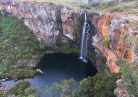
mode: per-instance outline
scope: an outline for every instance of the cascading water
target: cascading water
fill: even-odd
[[[86,14],[85,13],[85,18],[83,26],[82,38],[81,42],[81,46],[80,59],[81,59],[85,62],[87,63],[87,58],[86,60],[87,54],[87,44],[89,36],[90,27],[88,23]]]

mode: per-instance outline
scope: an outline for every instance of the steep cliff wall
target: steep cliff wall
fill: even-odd
[[[97,54],[98,51],[100,56],[101,52],[106,58],[107,60],[107,64],[110,69],[111,72],[119,72],[121,68],[117,66],[116,63],[117,58],[121,56],[122,58],[126,58],[133,63],[134,70],[137,71],[138,69],[138,26],[137,28],[138,22],[138,16],[130,15],[118,15],[112,14],[106,13],[108,14],[98,13],[90,10],[86,12],[90,23],[93,28],[92,31],[94,36],[92,37],[92,41],[89,45],[89,47],[94,47]],[[76,9],[70,10],[66,8],[62,8],[62,9],[58,6],[49,6],[38,4],[34,4],[31,2],[27,2],[8,0],[1,0],[0,3],[5,6],[6,11],[19,18],[24,18],[24,22],[33,32],[39,40],[44,39],[46,43],[51,42],[55,42],[58,36],[63,32],[63,35],[79,43],[80,43],[81,32],[82,24],[78,23],[78,22],[84,18],[82,18],[83,16],[84,10]],[[63,25],[58,24],[60,17]],[[60,28],[59,30],[60,26],[62,26],[62,32]],[[75,30],[78,29],[79,33]],[[118,91],[120,90],[118,86]],[[92,48],[88,48],[89,50]],[[106,64],[101,64],[104,65]]]
[[[68,10],[67,8],[63,8],[62,10],[61,8],[61,14],[62,24],[63,34],[71,39],[75,41],[77,37],[76,36],[75,25],[77,25],[79,21],[78,18],[78,17],[82,17],[82,16],[84,12],[83,10],[79,9]]]
[[[138,21],[138,17],[136,16],[126,16],[122,15],[116,16],[118,15],[109,14],[97,13],[90,10],[88,12],[87,11],[90,23],[94,26],[95,30],[93,28],[93,33],[97,34],[93,37],[93,41],[92,45],[106,56],[107,60],[107,64],[110,69],[111,72],[119,72],[119,67],[115,64],[117,57],[122,56],[122,58],[126,58],[130,61],[133,62],[135,67],[137,67],[138,63],[137,62],[138,57],[136,49],[136,44],[135,46],[134,42],[138,41],[137,36],[137,29],[135,29],[135,25]],[[78,18],[83,15],[84,11],[79,9],[77,9],[69,10],[65,8],[59,9],[61,8],[58,6],[48,6],[37,4],[32,4],[32,2],[26,2],[10,0],[1,0],[1,4],[5,7],[6,11],[19,18],[24,18],[24,22],[34,33],[39,40],[44,39],[46,43],[47,42],[55,42],[59,34],[60,34],[59,29],[56,28],[60,25],[58,25],[58,20],[61,16],[63,34],[71,39],[75,41],[77,34],[76,36],[75,26],[76,26],[78,22]],[[107,43],[102,43],[105,39]],[[105,44],[110,45],[107,47],[105,47]],[[76,33],[80,35],[82,33]],[[61,11],[61,13],[60,14],[60,9]]]
[[[60,32],[59,33],[59,29],[57,29],[58,20],[60,16],[60,7],[58,6],[47,6],[40,4],[34,4],[31,2],[26,2],[10,0],[1,0],[0,3],[5,6],[6,11],[13,15],[18,17],[19,18],[23,18],[24,20],[25,25],[29,27],[33,32],[34,34],[38,39],[39,40],[43,39],[46,43],[51,42],[55,42]]]
[[[138,16],[131,16],[119,15],[109,14],[97,13],[90,10],[87,12],[89,19],[90,23],[94,26],[95,30],[93,28],[93,34],[95,34],[95,36],[93,36],[93,40],[92,44],[94,47],[105,55],[107,59],[107,64],[110,69],[111,72],[119,72],[120,70],[120,69],[116,64],[117,57],[123,56],[122,57],[122,58],[126,58],[130,61],[134,63],[134,66],[136,70],[138,65],[137,60],[138,60],[137,57],[136,41],[138,41],[137,37],[138,29],[136,28],[135,27],[136,23],[138,23]],[[65,13],[62,16],[62,17],[67,16],[70,14],[72,14],[72,11],[62,9],[61,13]],[[75,38],[75,31],[73,35],[73,31],[69,33],[71,36],[71,37]],[[68,25],[71,25],[68,18],[64,18],[64,21],[68,22]],[[68,29],[67,25],[63,27],[67,27],[63,29]],[[75,20],[76,17],[71,17]],[[108,47],[105,46],[107,43]],[[103,42],[105,41],[106,43]]]
[[[111,72],[119,72],[119,67],[115,64],[117,57],[127,58],[130,61],[134,63],[134,66],[136,70],[138,63],[136,62],[137,60],[136,43],[138,40],[137,36],[138,32],[137,28],[136,30],[135,28],[135,24],[138,23],[137,18],[138,20],[138,17],[134,18],[127,17],[122,15],[119,16],[110,14],[106,14],[102,16],[99,16],[99,19],[97,25],[94,26],[97,28],[97,35],[93,37],[93,42],[92,44],[98,49],[106,55],[107,59],[107,63],[110,68]],[[110,45],[107,48],[104,44],[104,41],[102,40],[106,40],[106,43]],[[92,16],[92,22],[95,22],[93,18]]]
[[[122,56],[122,58],[126,58],[130,61],[134,63],[134,66],[137,71],[137,67],[138,63],[137,62],[138,58],[136,46],[136,41],[138,41],[137,36],[137,32],[138,34],[137,28],[135,28],[135,24],[138,23],[138,16],[133,16],[117,15],[109,14],[97,13],[90,10],[88,11],[87,11],[89,22],[93,25],[95,29],[93,29],[92,33],[97,35],[93,36],[93,40],[92,44],[93,45],[89,44],[89,49],[90,51],[92,45],[106,56],[107,60],[107,64],[110,69],[111,72],[119,72],[120,68],[115,64],[117,57]],[[66,8],[62,8],[62,9],[58,6],[49,6],[38,4],[34,4],[31,2],[26,2],[10,0],[1,0],[0,4],[4,5],[5,9],[10,13],[15,16],[19,18],[24,18],[24,22],[33,32],[39,40],[44,39],[46,43],[51,42],[55,42],[60,33],[61,32],[66,36],[71,39],[80,43],[81,33],[81,29],[80,31],[79,29],[79,34],[76,30],[78,26],[80,29],[82,24],[78,23],[79,21],[83,19],[83,15],[84,11],[85,10],[77,9],[70,10]],[[59,29],[61,25],[59,24],[58,24],[60,17],[62,22],[62,32],[61,29]],[[104,46],[107,45],[108,47]],[[105,41],[106,43],[103,42]]]
[[[96,50],[95,50],[98,55],[97,50],[101,52],[104,56],[105,55],[107,60],[106,63],[110,69],[111,72],[120,72],[120,68],[116,63],[118,57],[126,58],[127,59],[131,62],[133,63],[133,70],[137,72],[138,70],[138,25],[138,16],[132,15],[120,15],[110,14],[108,13],[106,14],[94,12],[90,10],[88,11],[87,12],[87,16],[89,17],[89,21],[94,27],[93,32],[94,36],[92,38],[92,44]],[[115,91],[115,95],[118,97],[129,97],[129,95],[125,88],[120,85],[121,81],[121,79],[117,81],[117,88]],[[72,12],[66,10],[66,16],[68,16],[69,12]],[[64,13],[63,9],[61,12],[61,13],[63,12]],[[98,66],[98,61],[96,65]],[[68,19],[65,20],[68,21]],[[67,24],[70,25],[70,23]],[[72,35],[74,34],[69,34]],[[102,60],[97,60],[100,61]],[[101,64],[104,65],[106,64]],[[63,15],[62,17],[64,17]],[[99,70],[99,67],[98,68]]]

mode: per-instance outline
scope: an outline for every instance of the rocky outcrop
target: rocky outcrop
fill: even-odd
[[[14,0],[1,0],[0,4],[1,3],[5,7],[6,11],[15,16],[21,19],[23,18],[24,20],[25,25],[29,27],[33,32],[34,34],[38,39],[39,40],[43,39],[46,43],[51,42],[56,42],[56,40],[60,32],[59,33],[59,29],[56,29],[57,27],[58,18],[60,17],[60,7],[58,6],[45,6],[41,4],[34,4],[31,2],[26,2]]]
[[[130,97],[128,93],[125,88],[121,87],[120,82],[121,84],[121,79],[120,79],[118,80],[117,81],[117,86],[119,86],[115,89],[114,93],[116,96],[117,97]],[[133,97],[135,96],[130,96]]]
[[[94,26],[95,30],[93,30],[93,33],[98,34],[93,37],[93,41],[92,45],[106,56],[107,60],[107,64],[110,69],[111,72],[119,72],[120,70],[120,69],[115,63],[117,59],[117,57],[122,56],[122,58],[126,58],[130,61],[134,63],[135,66],[136,68],[138,63],[136,61],[137,59],[137,55],[134,42],[132,41],[137,41],[137,32],[136,28],[134,31],[135,24],[137,23],[137,17],[136,15],[134,19],[132,16],[119,15],[119,16],[111,14],[106,14],[93,12],[93,11],[90,10],[86,12],[89,18],[90,23]],[[76,23],[75,24],[75,19],[76,21],[78,15],[80,15],[80,10],[79,10],[76,12],[73,10],[62,9],[61,14],[62,12],[63,30],[64,34],[73,40],[75,39],[75,36],[72,36],[76,33],[73,29]],[[103,40],[107,40],[108,43],[109,41],[109,48],[106,48],[103,43]],[[71,14],[76,13],[75,17]],[[135,38],[135,39],[133,38],[134,36]],[[72,21],[73,19],[74,21]],[[67,31],[67,35],[66,33]]]
[[[119,67],[115,64],[117,57],[127,58],[129,61],[133,62],[135,67],[137,67],[138,63],[136,61],[138,60],[137,57],[136,49],[135,47],[137,39],[138,30],[134,29],[132,29],[136,26],[134,25],[138,22],[136,17],[132,19],[128,17],[122,15],[118,16],[114,15],[114,16],[110,14],[106,14],[102,16],[104,17],[100,17],[99,15],[99,19],[98,23],[94,26],[96,27],[98,32],[96,36],[93,37],[93,45],[102,52],[106,55],[107,59],[107,64],[112,72],[119,72]],[[109,41],[109,48],[106,48],[103,44],[103,40],[107,40],[108,43]]]
[[[63,34],[71,39],[75,41],[76,38],[75,33],[75,29],[74,28],[75,26],[78,22],[78,17],[83,16],[81,15],[85,12],[82,10],[77,8],[72,10],[68,10],[67,8],[63,8],[62,10],[61,8],[61,14],[62,24]]]
[[[93,34],[98,34],[94,36],[93,37],[93,41],[90,45],[90,42],[89,45],[88,49],[91,50],[91,46],[93,45],[94,47],[105,55],[107,59],[107,64],[110,69],[111,72],[118,72],[121,70],[120,69],[115,63],[117,59],[117,57],[122,56],[122,58],[126,58],[130,61],[134,63],[134,66],[137,71],[137,67],[138,63],[137,64],[138,57],[136,47],[136,41],[138,41],[137,36],[137,29],[134,29],[135,25],[138,21],[137,16],[130,16],[120,15],[106,14],[94,12],[90,10],[87,11],[87,12],[90,24],[93,26]],[[61,10],[59,6],[47,6],[39,4],[34,4],[31,2],[26,2],[10,0],[1,0],[0,4],[4,5],[5,9],[10,13],[15,16],[19,18],[24,18],[24,22],[33,32],[39,40],[44,39],[46,43],[51,42],[55,42],[61,31],[62,33],[63,31],[63,35],[66,36],[71,39],[78,42],[79,44],[78,39],[80,42],[80,38],[76,38],[78,34],[80,36],[81,36],[81,32],[76,34],[75,27],[81,24],[78,24],[79,20],[78,18],[83,17],[83,15],[84,11],[80,9],[72,9],[62,8]],[[106,48],[103,43],[103,40],[105,40],[110,43],[108,48]],[[62,26],[62,31],[59,29],[61,25],[58,24],[60,18],[61,16]]]
[[[107,61],[106,63],[110,69],[111,72],[118,72],[120,71],[120,67],[116,64],[117,57],[127,58],[127,59],[133,63],[134,70],[137,71],[138,69],[138,28],[134,25],[138,24],[138,16],[130,15],[118,15],[112,14],[106,13],[108,14],[99,13],[89,10],[87,12],[88,19],[89,17],[89,22],[93,28],[92,32],[93,32],[94,36],[92,38],[93,41],[89,44],[90,47],[93,45],[95,49],[99,51],[106,57]],[[81,33],[76,33],[75,29],[76,25],[78,22],[78,18],[83,16],[84,11],[79,9],[72,9],[62,8],[61,10],[59,6],[48,6],[37,4],[32,4],[32,2],[27,2],[8,0],[1,0],[0,3],[4,6],[7,11],[13,15],[18,17],[19,18],[24,18],[24,22],[33,32],[39,40],[44,39],[46,43],[51,42],[55,42],[60,33],[58,22],[60,17],[61,17],[62,25],[62,29],[63,35],[75,41],[78,39],[76,35],[81,35]],[[122,95],[117,97],[122,97],[124,94],[125,89],[123,90],[118,87],[115,92],[116,92],[116,96],[117,95]],[[88,47],[89,50],[92,49]],[[122,93],[118,94],[117,93],[121,92]],[[103,42],[105,41],[106,43]]]

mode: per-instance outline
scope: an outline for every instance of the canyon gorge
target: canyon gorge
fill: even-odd
[[[25,25],[29,27],[33,32],[33,33],[37,38],[40,42],[42,38],[43,39],[45,43],[55,43],[59,37],[63,36],[66,37],[79,44],[81,43],[81,38],[82,30],[78,30],[77,26],[78,27],[82,27],[81,21],[83,21],[85,12],[87,13],[87,15],[88,21],[92,29],[91,34],[92,35],[89,35],[88,47],[88,51],[95,53],[94,54],[93,58],[88,52],[88,56],[92,59],[94,58],[96,62],[95,66],[99,72],[106,72],[106,70],[104,71],[102,67],[102,65],[107,65],[109,68],[111,73],[118,73],[120,72],[120,68],[116,63],[119,57],[128,59],[133,65],[133,69],[134,71],[138,71],[138,49],[137,45],[138,41],[138,30],[136,26],[135,26],[138,22],[138,16],[136,15],[128,14],[130,15],[121,15],[109,13],[96,12],[88,9],[87,11],[77,8],[72,9],[55,5],[49,5],[41,3],[19,1],[9,0],[1,0],[0,3],[10,15],[12,15],[18,17],[19,19],[23,19]],[[118,86],[115,92],[115,93],[117,97],[122,97],[123,95],[127,95],[127,93],[125,89],[120,87],[118,82]],[[102,64],[98,61],[101,60],[99,56],[103,56],[106,60],[105,64]]]

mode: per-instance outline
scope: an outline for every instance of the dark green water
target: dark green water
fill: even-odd
[[[79,58],[79,56],[72,54],[49,54],[51,55],[46,55],[41,59],[38,67],[37,68],[42,70],[44,74],[42,75],[38,75],[32,79],[31,78],[27,79],[25,79],[25,81],[29,81],[30,82],[32,87],[39,87],[41,91],[42,92],[40,96],[43,97],[50,97],[50,95],[48,95],[44,94],[46,87],[46,85],[51,86],[53,82],[58,82],[56,83],[60,84],[62,80],[67,79],[73,78],[77,81],[81,81],[82,79],[87,77],[90,76],[94,76],[97,72],[97,71],[89,60],[88,63],[86,63],[82,62]],[[1,83],[6,85],[6,87],[10,87],[19,82],[24,81],[22,80],[20,80],[16,82],[12,81],[9,81],[3,82]]]

